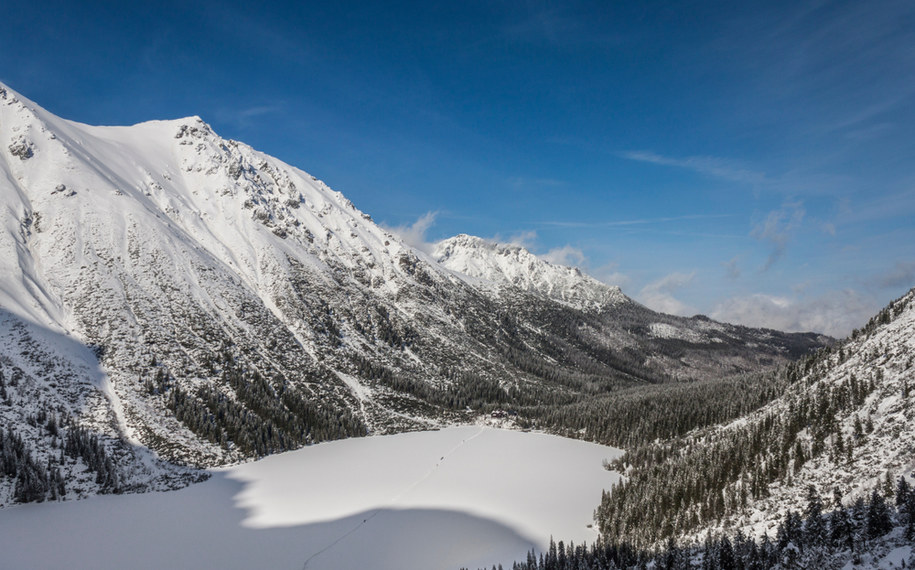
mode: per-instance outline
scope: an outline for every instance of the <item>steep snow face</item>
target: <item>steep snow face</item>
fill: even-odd
[[[41,288],[44,275],[53,289],[74,277],[65,271],[91,260],[102,243],[121,261],[137,257],[141,244],[170,257],[208,265],[208,269],[241,279],[251,290],[265,297],[275,296],[276,273],[289,272],[288,256],[311,268],[362,268],[365,281],[394,295],[399,290],[396,275],[406,272],[397,262],[399,253],[412,257],[412,251],[392,235],[382,230],[340,194],[309,175],[234,141],[220,139],[199,117],[144,123],[130,127],[92,127],[59,119],[4,87],[0,95],[0,136],[9,141],[4,158],[2,200],[12,215],[5,216],[4,253],[3,262],[13,265],[25,257],[23,272],[11,267],[3,273],[6,281],[21,276],[21,283],[4,283],[5,300],[29,316],[62,321],[60,301]],[[185,275],[187,268],[178,266],[173,273]],[[198,292],[198,284],[186,283]]]
[[[333,414],[351,408],[352,393],[317,363],[346,341],[347,330],[333,320],[333,313],[355,306],[370,320],[375,307],[390,321],[410,319],[419,303],[402,289],[461,282],[421,260],[397,238],[377,226],[343,196],[307,174],[237,142],[222,139],[198,117],[144,123],[130,127],[94,127],[60,119],[4,86],[0,86],[0,201],[4,210],[0,230],[0,303],[12,316],[95,346],[109,378],[96,384],[110,392],[107,401],[118,409],[122,437],[148,443],[159,438],[194,440],[185,427],[161,415],[162,402],[141,394],[160,391],[176,376],[188,391],[221,374],[232,364],[292,387],[311,398],[319,397]],[[207,462],[213,457],[235,458],[217,446],[206,445],[185,460]],[[163,386],[144,386],[153,376],[165,378]],[[429,321],[439,318],[434,311],[425,311]],[[355,324],[365,331],[370,323]],[[352,434],[348,427],[337,436]],[[222,351],[222,363],[213,354]]]
[[[580,310],[599,310],[629,300],[618,287],[606,285],[583,273],[578,268],[559,265],[545,261],[520,246],[496,243],[478,237],[462,234],[437,243],[432,254],[438,263],[464,277],[469,283],[498,290],[507,286],[539,294]]]

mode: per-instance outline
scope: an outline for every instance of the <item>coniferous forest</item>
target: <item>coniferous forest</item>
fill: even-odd
[[[513,563],[512,570],[613,570],[627,568],[655,568],[661,570],[761,570],[773,568],[819,569],[843,566],[847,563],[867,566],[870,561],[869,552],[874,545],[889,537],[902,544],[915,542],[915,494],[906,479],[900,478],[895,488],[890,486],[887,494],[875,489],[868,498],[859,498],[850,506],[843,506],[839,503],[827,504],[815,488],[808,488],[806,505],[797,511],[789,510],[782,519],[774,536],[764,535],[760,538],[748,537],[742,532],[717,536],[707,535],[701,543],[681,547],[672,539],[655,549],[640,549],[627,542],[608,538],[591,545],[579,545],[551,542],[547,552],[530,551],[525,560]]]

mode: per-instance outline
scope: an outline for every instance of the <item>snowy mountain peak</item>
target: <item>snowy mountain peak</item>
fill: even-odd
[[[499,243],[464,234],[460,234],[437,243],[432,255],[439,264],[465,277],[469,283],[494,289],[515,288],[538,294],[582,310],[599,310],[629,300],[618,287],[607,285],[581,272],[579,268],[560,265],[546,261],[519,245]]]
[[[160,473],[142,449],[187,466],[215,465],[260,456],[322,440],[427,427],[446,421],[466,421],[471,410],[518,405],[561,391],[564,399],[584,389],[608,392],[621,386],[747,369],[764,359],[774,364],[817,343],[800,335],[780,335],[692,323],[630,304],[622,293],[571,268],[548,263],[525,249],[462,235],[439,244],[434,259],[413,250],[315,177],[239,142],[223,138],[199,117],[144,122],[131,126],[91,126],[60,118],[3,86],[0,95],[0,425],[12,426],[31,442],[37,464],[47,465],[54,435],[34,420],[42,414],[68,418],[65,430],[74,437],[88,429],[125,468],[103,487],[80,484],[86,491],[150,487]],[[701,329],[701,342],[669,335],[669,331]],[[65,478],[92,477],[69,462],[62,470]],[[13,484],[0,478],[0,504]],[[670,324],[662,336],[651,332],[657,322]]]

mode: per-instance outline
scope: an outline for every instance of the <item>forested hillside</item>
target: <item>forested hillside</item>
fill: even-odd
[[[672,539],[656,549],[639,549],[625,542],[603,539],[590,546],[551,542],[547,552],[531,551],[525,560],[514,563],[513,570],[610,570],[652,567],[661,570],[723,570],[810,569],[825,570],[851,567],[874,568],[907,568],[915,564],[915,493],[906,479],[900,478],[895,488],[891,485],[885,490],[874,490],[866,497],[858,497],[851,506],[826,501],[813,486],[808,488],[804,504],[786,513],[772,535],[748,536],[741,531],[714,536],[709,533],[699,544],[679,545]]]
[[[670,539],[696,539],[708,530],[738,528],[749,535],[773,534],[777,520],[790,509],[799,509],[810,486],[848,506],[884,484],[889,491],[897,477],[910,474],[915,464],[915,419],[913,361],[915,354],[915,289],[882,310],[863,329],[855,331],[848,340],[788,366],[781,373],[785,394],[756,412],[725,425],[698,430],[676,438],[647,443],[631,449],[610,467],[626,474],[626,480],[605,495],[596,516],[604,537],[643,547],[658,545]]]

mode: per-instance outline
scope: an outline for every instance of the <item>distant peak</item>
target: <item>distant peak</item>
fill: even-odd
[[[536,255],[521,245],[501,243],[465,234],[460,234],[437,243],[433,251],[433,258],[448,269],[471,279],[477,284],[480,280],[499,286],[505,286],[537,293],[577,308],[598,310],[627,300],[618,287],[606,285],[585,274],[578,268],[550,262]]]
[[[484,248],[490,250],[496,250],[502,252],[511,252],[521,250],[530,253],[527,249],[522,246],[515,244],[499,242],[493,240],[462,233],[443,240],[438,244],[442,248],[454,247],[471,248]]]

